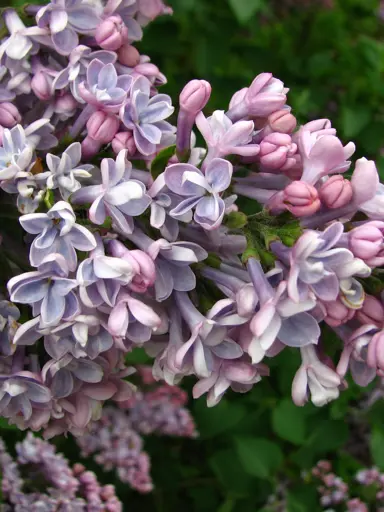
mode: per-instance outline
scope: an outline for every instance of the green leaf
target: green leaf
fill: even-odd
[[[344,107],[342,114],[342,123],[344,135],[346,137],[353,137],[360,133],[371,121],[371,113],[366,107],[362,106],[356,106],[352,108],[350,107]]]
[[[209,464],[224,490],[231,497],[247,497],[252,489],[254,478],[244,471],[237,453],[234,449],[227,449],[225,450],[215,451],[209,460]]]
[[[378,466],[380,470],[384,470],[384,432],[378,428],[374,428],[373,432],[370,439],[370,444],[371,454],[374,462],[376,466]]]
[[[228,0],[231,7],[239,22],[239,23],[244,24],[251,19],[251,17],[259,11],[263,6],[263,0]]]
[[[342,420],[332,421],[334,420],[324,420],[314,429],[309,439],[307,444],[311,446],[312,450],[317,453],[323,453],[335,450],[340,448],[345,444],[348,439],[349,432],[348,425]]]
[[[316,489],[306,484],[292,489],[288,492],[287,499],[287,510],[290,512],[306,512],[310,511],[314,512],[320,510],[319,503],[318,495]]]
[[[175,155],[176,149],[176,145],[173,145],[161,150],[152,162],[151,167],[151,174],[154,180],[164,171],[167,165],[170,158]]]
[[[151,360],[152,359],[148,356],[143,348],[136,347],[130,352],[125,356],[125,360],[126,364],[136,365],[139,364],[148,364]]]
[[[281,438],[299,445],[305,443],[306,433],[306,422],[305,424],[306,414],[303,409],[294,405],[290,399],[286,399],[281,401],[273,411],[272,416],[272,423],[274,431]]]
[[[235,440],[236,444],[237,452],[245,470],[252,475],[261,478],[267,478],[280,467],[283,461],[283,455],[278,445],[264,438],[250,438],[238,438]]]
[[[239,423],[246,416],[246,408],[239,404],[228,401],[224,399],[216,406],[212,408],[208,408],[204,397],[194,402],[194,417],[197,423],[197,427],[201,438],[205,439],[214,437],[228,431]]]

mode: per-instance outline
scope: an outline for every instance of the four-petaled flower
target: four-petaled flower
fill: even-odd
[[[231,163],[226,160],[220,158],[216,158],[211,161],[206,170],[205,175],[197,168],[190,164],[174,164],[169,166],[165,172],[165,182],[169,189],[179,195],[187,198],[181,201],[170,213],[172,216],[177,217],[195,208],[194,218],[195,222],[201,225],[205,230],[213,230],[219,228],[226,210],[226,205],[220,194],[230,186],[233,169]]]

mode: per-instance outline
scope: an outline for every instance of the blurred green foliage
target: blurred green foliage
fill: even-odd
[[[148,27],[140,47],[141,51],[151,56],[152,61],[157,64],[168,78],[168,83],[163,89],[176,100],[183,85],[192,78],[203,78],[211,82],[214,90],[207,110],[227,109],[228,102],[235,91],[248,85],[257,74],[264,71],[270,71],[291,89],[288,97],[294,113],[302,122],[316,118],[330,117],[344,140],[353,140],[358,146],[357,156],[377,157],[384,144],[384,91],[383,82],[384,60],[384,22],[377,16],[380,0],[335,0],[333,8],[318,7],[320,3],[295,1],[297,8],[282,10],[283,0],[168,0],[174,11],[174,16],[159,18]],[[299,7],[303,2],[313,6],[308,8]]]

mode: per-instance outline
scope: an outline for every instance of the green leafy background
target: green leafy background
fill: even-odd
[[[379,0],[336,0],[334,9],[316,7],[285,10],[280,7],[284,0],[168,0],[175,12],[174,16],[159,19],[147,28],[144,40],[139,46],[141,52],[149,55],[169,80],[163,91],[170,94],[176,105],[179,91],[190,78],[204,78],[211,82],[214,92],[206,110],[225,109],[233,92],[249,84],[255,75],[263,71],[271,71],[290,88],[289,103],[300,121],[330,117],[344,141],[353,140],[357,146],[357,154],[377,159],[380,172],[384,174],[384,157],[380,154],[384,143],[384,23],[377,17]],[[269,496],[277,491],[279,482],[287,485],[287,512],[315,512],[320,510],[315,485],[309,480],[303,485],[302,472],[310,468],[321,458],[331,458],[339,474],[348,480],[358,468],[376,463],[384,471],[384,405],[379,401],[366,413],[359,406],[366,391],[351,383],[338,401],[320,409],[310,405],[298,409],[290,400],[291,381],[301,361],[295,351],[288,349],[271,361],[271,378],[266,378],[245,396],[229,392],[217,407],[208,410],[204,398],[189,402],[201,437],[196,440],[189,440],[149,437],[145,442],[152,459],[152,473],[156,487],[152,495],[142,496],[119,483],[112,474],[102,474],[91,461],[86,464],[97,472],[101,481],[115,484],[126,510],[220,512],[272,511],[266,503]],[[73,440],[60,438],[55,443],[74,463],[79,456]],[[9,428],[4,421],[0,421],[0,433],[10,446],[25,435]],[[328,343],[337,353],[337,341],[324,333]],[[154,163],[153,173],[162,161]],[[144,359],[141,352],[133,358]],[[187,380],[186,390],[193,384]]]

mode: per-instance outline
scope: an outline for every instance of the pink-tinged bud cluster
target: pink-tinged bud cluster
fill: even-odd
[[[96,41],[100,47],[106,50],[113,51],[119,50],[123,44],[128,41],[128,29],[119,15],[113,15],[102,21],[97,28],[95,33],[95,37]]]
[[[356,315],[358,320],[363,324],[373,324],[380,328],[384,326],[384,308],[382,302],[375,297],[371,295],[366,295],[361,309],[357,310]]]
[[[320,208],[321,204],[317,189],[305,182],[301,181],[294,181],[284,189],[283,201],[287,209],[294,215],[298,217],[310,216],[317,212]]]
[[[329,326],[334,327],[344,324],[351,320],[354,316],[356,311],[347,307],[340,299],[335,301],[323,302],[322,305],[325,309],[325,315],[324,320]]]
[[[341,175],[334,175],[329,178],[321,187],[319,191],[319,196],[322,202],[329,208],[341,208],[349,204],[352,199],[353,195],[353,191],[352,186],[350,181],[346,179]]]
[[[132,132],[118,132],[114,137],[112,141],[112,148],[116,155],[123,150],[127,150],[127,155],[132,156],[136,153],[137,149],[135,144],[134,137]]]
[[[203,80],[192,80],[185,86],[180,95],[179,99],[180,109],[185,111],[192,115],[196,116],[207,104],[211,94],[211,85],[207,81]]]
[[[21,121],[21,116],[16,106],[11,103],[7,102],[2,102],[4,103],[0,103],[0,125],[5,128],[11,128]]]
[[[383,237],[384,229],[384,222],[378,221],[371,221],[355,228],[348,233],[349,247],[356,257],[360,258],[372,267],[381,266],[384,264],[384,235]]]
[[[119,128],[120,122],[118,118],[115,115],[106,113],[101,111],[98,111],[93,113],[87,123],[88,135],[91,138],[104,144],[111,142],[117,132]]]
[[[287,171],[296,164],[296,160],[293,157],[297,151],[297,147],[288,134],[275,132],[268,135],[264,138],[260,144],[260,148],[259,157],[262,170],[272,172],[282,171],[281,172]]]

